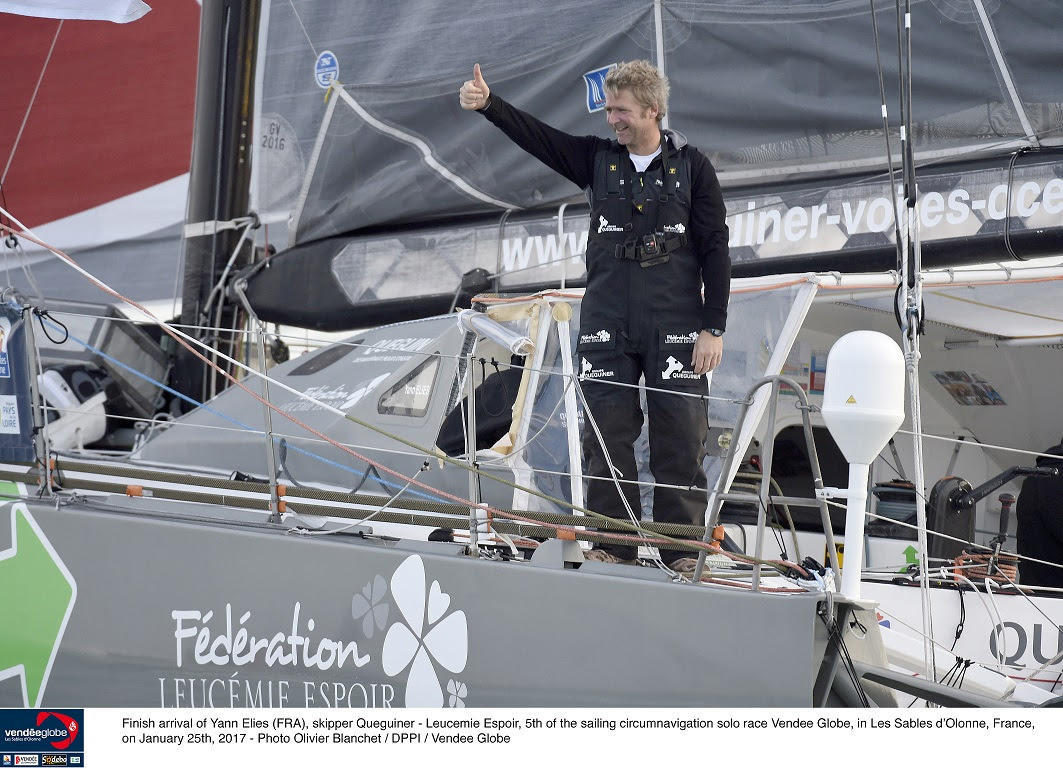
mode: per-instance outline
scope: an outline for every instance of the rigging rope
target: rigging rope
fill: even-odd
[[[203,363],[217,371],[232,384],[266,407],[322,440],[362,461],[377,466],[379,470],[431,493],[459,504],[478,507],[490,515],[497,515],[507,519],[529,522],[528,518],[481,504],[474,504],[470,501],[427,485],[368,458],[332,439],[261,397],[230,373],[216,365],[195,347],[202,347],[212,354],[217,353],[201,341],[191,337],[158,318],[143,306],[119,293],[85,270],[67,254],[38,239],[17,219],[10,217],[23,231],[22,236],[57,255],[60,259],[108,294],[130,305],[152,320],[168,335]],[[681,541],[661,533],[651,534],[639,523],[623,523],[623,527],[634,534],[603,534],[608,540],[625,543],[663,545],[679,545],[718,554],[722,553],[716,545],[698,541]],[[479,475],[483,472],[476,467],[439,454],[318,401],[278,381],[270,379],[272,383],[302,399],[309,399],[321,407],[361,426],[381,434],[438,459]],[[493,477],[496,481],[593,518],[610,521],[614,519],[529,488],[525,488],[501,478]],[[216,356],[254,376],[263,377],[260,373],[221,353]],[[556,524],[550,527],[572,534],[580,531],[576,526]],[[785,573],[786,565],[780,566],[771,560],[762,563]],[[18,234],[8,226],[0,224],[0,230]]]
[[[2,189],[13,161],[14,157],[35,102],[55,48],[60,33],[63,27],[64,21],[60,20],[47,55],[17,134],[3,172],[0,176],[0,189]]]
[[[904,241],[897,239],[897,249],[902,279],[899,288],[904,301],[901,329],[902,343],[908,376],[913,430],[914,483],[918,494],[925,486],[922,444],[922,423],[919,378],[919,370],[922,299],[921,257],[916,210],[917,195],[912,128],[912,20],[910,0],[903,0],[904,11],[902,16],[902,0],[896,0],[899,94],[901,113],[901,134],[903,179],[906,214],[903,227]],[[926,509],[924,504],[917,504],[919,564],[920,572],[925,671],[927,679],[935,679],[934,656],[931,638],[933,634],[927,573]],[[900,219],[899,211],[895,210],[895,218]]]
[[[889,180],[890,198],[892,199],[896,193],[897,187],[893,165],[886,98],[883,67],[881,62],[880,37],[875,11],[875,0],[870,0],[871,14],[879,89],[883,127],[883,133],[886,145],[887,168]],[[895,243],[901,243],[900,225],[898,217],[894,216],[894,225]]]

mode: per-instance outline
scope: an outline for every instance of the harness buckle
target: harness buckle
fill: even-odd
[[[619,259],[639,261],[642,267],[649,267],[667,262],[670,258],[669,254],[681,248],[686,242],[686,236],[658,232],[646,235],[639,240],[631,239],[624,243],[615,246],[615,257]]]

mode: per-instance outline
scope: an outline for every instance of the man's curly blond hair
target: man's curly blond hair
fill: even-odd
[[[670,89],[668,81],[653,64],[645,60],[637,60],[622,63],[610,70],[605,79],[605,88],[616,97],[622,89],[630,91],[636,102],[645,109],[656,106],[658,108],[657,121],[660,122],[666,116]]]

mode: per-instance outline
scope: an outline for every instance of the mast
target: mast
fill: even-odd
[[[656,65],[661,75],[666,76],[665,61],[664,36],[664,24],[663,17],[662,0],[654,0],[654,15],[655,45]],[[670,127],[669,122],[669,115],[667,112],[661,122],[661,129],[667,129]]]
[[[210,317],[204,316],[213,288],[225,272],[231,254],[247,240],[230,222],[248,214],[250,182],[256,51],[262,0],[207,0],[202,5],[194,133],[183,258],[184,264],[181,322],[184,326],[234,328],[239,310],[232,303]],[[172,381],[176,390],[200,402],[222,387],[217,374],[206,375],[202,362],[186,350],[179,350]],[[214,331],[189,331],[231,357],[238,343],[234,334],[216,336]]]

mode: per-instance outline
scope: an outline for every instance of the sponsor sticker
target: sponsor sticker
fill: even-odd
[[[662,380],[666,380],[687,379],[691,380],[701,378],[699,374],[696,373],[691,369],[686,368],[683,363],[673,356],[669,356],[666,361],[666,366],[661,375]]]
[[[671,333],[665,335],[665,344],[688,344],[693,343],[696,341],[698,334],[695,330],[685,334],[677,334]]]
[[[390,574],[376,573],[344,603],[352,621],[315,630],[315,620],[296,600],[290,616],[278,619],[273,613],[257,616],[241,605],[187,606],[170,610],[176,640],[173,675],[158,680],[160,708],[199,706],[222,707],[345,706],[349,708],[393,707],[466,707],[466,698],[475,692],[475,684],[460,675],[472,661],[469,636],[474,627],[459,603],[459,593],[449,593],[445,584],[427,572],[420,555],[410,555]],[[181,744],[180,732],[156,736],[142,735],[140,742]],[[123,718],[123,727],[156,728],[153,718]],[[240,679],[241,669],[272,670],[268,679]],[[336,670],[333,679],[311,681],[306,676]],[[191,717],[172,720],[191,730]],[[216,696],[211,691],[224,684],[225,694]],[[378,682],[359,681],[360,673]],[[282,718],[283,723],[298,723],[297,718]],[[266,720],[259,723],[250,727],[268,728]],[[198,743],[193,732],[185,743]],[[391,682],[379,682],[382,673]]]
[[[330,51],[327,50],[320,53],[315,62],[314,74],[315,80],[319,87],[326,89],[331,87],[333,80],[338,80],[339,68],[337,57]]]
[[[392,352],[411,353],[421,351],[431,343],[432,337],[423,338],[394,338],[379,340],[364,347],[360,353],[361,357],[376,357],[382,354]],[[358,362],[367,362],[364,359]]]
[[[10,378],[11,374],[11,368],[8,355],[8,348],[7,343],[11,333],[11,324],[7,317],[0,317],[0,378]]]
[[[605,79],[609,71],[615,67],[614,63],[586,73],[583,76],[586,87],[586,106],[589,113],[595,113],[605,108]]]
[[[616,378],[616,373],[612,370],[598,369],[594,368],[591,362],[585,359],[581,359],[581,367],[580,380],[611,378]]]
[[[16,395],[0,395],[0,434],[20,434],[20,424],[18,414],[18,406]]]
[[[579,340],[579,344],[601,344],[608,343],[612,338],[611,334],[606,330],[602,329],[592,333],[581,334]]]
[[[83,754],[82,724],[84,720],[84,709],[49,710],[45,709],[0,709],[0,750],[4,755],[3,764],[17,766],[69,765],[71,753]]]

